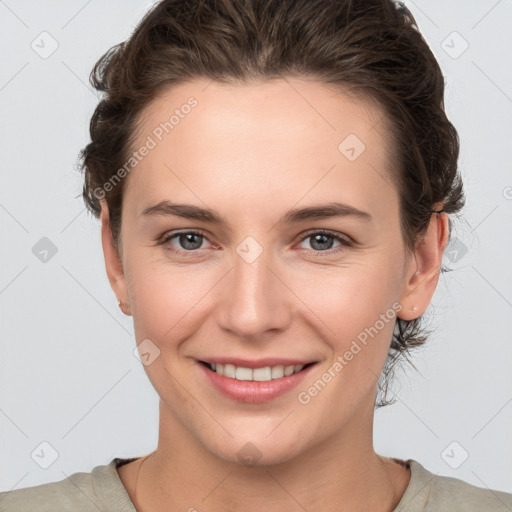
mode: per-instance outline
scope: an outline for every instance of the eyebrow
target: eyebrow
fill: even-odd
[[[320,219],[324,219],[336,217],[354,217],[368,222],[372,221],[372,217],[370,213],[358,209],[350,205],[337,202],[333,202],[326,204],[293,209],[285,213],[276,224],[292,224],[307,220]],[[219,224],[228,225],[226,219],[213,209],[204,208],[189,204],[184,204],[174,203],[167,200],[163,200],[151,206],[146,207],[141,213],[142,216],[176,216],[187,219]]]

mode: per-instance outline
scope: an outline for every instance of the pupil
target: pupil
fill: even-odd
[[[197,246],[197,240],[195,245],[192,238],[196,237],[200,239],[200,236],[192,233],[187,233],[189,234],[184,234],[180,236],[180,242],[184,248],[192,250],[192,249],[196,249],[200,247],[201,245],[201,241],[199,240],[199,244]],[[192,248],[190,245],[188,244],[192,244]]]
[[[313,247],[315,248],[314,245],[315,244],[317,243],[317,239],[322,238],[323,238],[323,242],[321,241],[320,240],[320,244],[324,243],[324,244],[326,243],[325,240],[331,238],[329,235],[322,234],[318,234],[313,237],[314,241],[313,243]],[[315,249],[316,250],[330,248],[330,246],[328,247],[320,247],[319,249]]]

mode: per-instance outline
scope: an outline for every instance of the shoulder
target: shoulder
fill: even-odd
[[[433,510],[438,509],[435,507],[443,507],[449,504],[452,510],[458,510],[467,512],[496,511],[512,511],[512,494],[492,489],[478,487],[456,478],[436,475],[433,480],[429,503]]]
[[[113,459],[109,464],[97,466],[90,472],[77,472],[62,480],[26,488],[0,492],[0,512],[65,512],[69,511],[78,512],[98,512],[98,510],[110,510],[112,506],[116,506],[115,510],[121,512],[136,512],[116,472],[116,464],[119,459]]]
[[[410,458],[407,462],[411,469],[411,479],[409,485],[394,512],[432,512],[449,510],[453,512],[480,512],[485,511],[508,512],[512,511],[512,494],[491,489],[478,487],[456,478],[438,475],[429,471],[418,462]]]
[[[91,473],[81,473],[75,473],[63,480],[25,488],[12,490],[0,493],[0,510],[3,512],[20,512],[24,511],[41,512],[76,510],[82,512],[96,510],[100,507],[95,506],[95,502],[94,491],[92,483]]]

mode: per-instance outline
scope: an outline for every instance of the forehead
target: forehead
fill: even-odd
[[[262,207],[262,201],[278,205],[284,200],[290,206],[300,200],[306,206],[308,201],[317,203],[318,199],[348,202],[363,209],[375,208],[377,199],[398,200],[389,175],[391,166],[385,116],[376,103],[346,94],[320,83],[296,78],[287,78],[243,85],[230,85],[205,79],[198,79],[177,85],[162,91],[140,114],[136,139],[133,150],[138,150],[150,140],[152,148],[131,171],[126,194],[132,193],[134,201],[160,200],[170,195],[179,200],[229,201],[239,207],[242,201],[248,209]]]

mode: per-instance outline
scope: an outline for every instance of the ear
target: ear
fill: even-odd
[[[449,221],[446,213],[432,214],[429,225],[423,238],[417,244],[409,262],[400,303],[404,308],[396,315],[403,320],[412,320],[422,315],[428,307],[436,289],[440,272],[444,250],[449,237]]]
[[[111,230],[108,207],[104,199],[101,203],[101,211],[100,215],[102,244],[106,268],[106,272],[111,286],[118,300],[122,303],[121,307],[124,314],[131,315],[131,313],[128,302],[128,297],[125,276],[121,258],[114,244]]]

